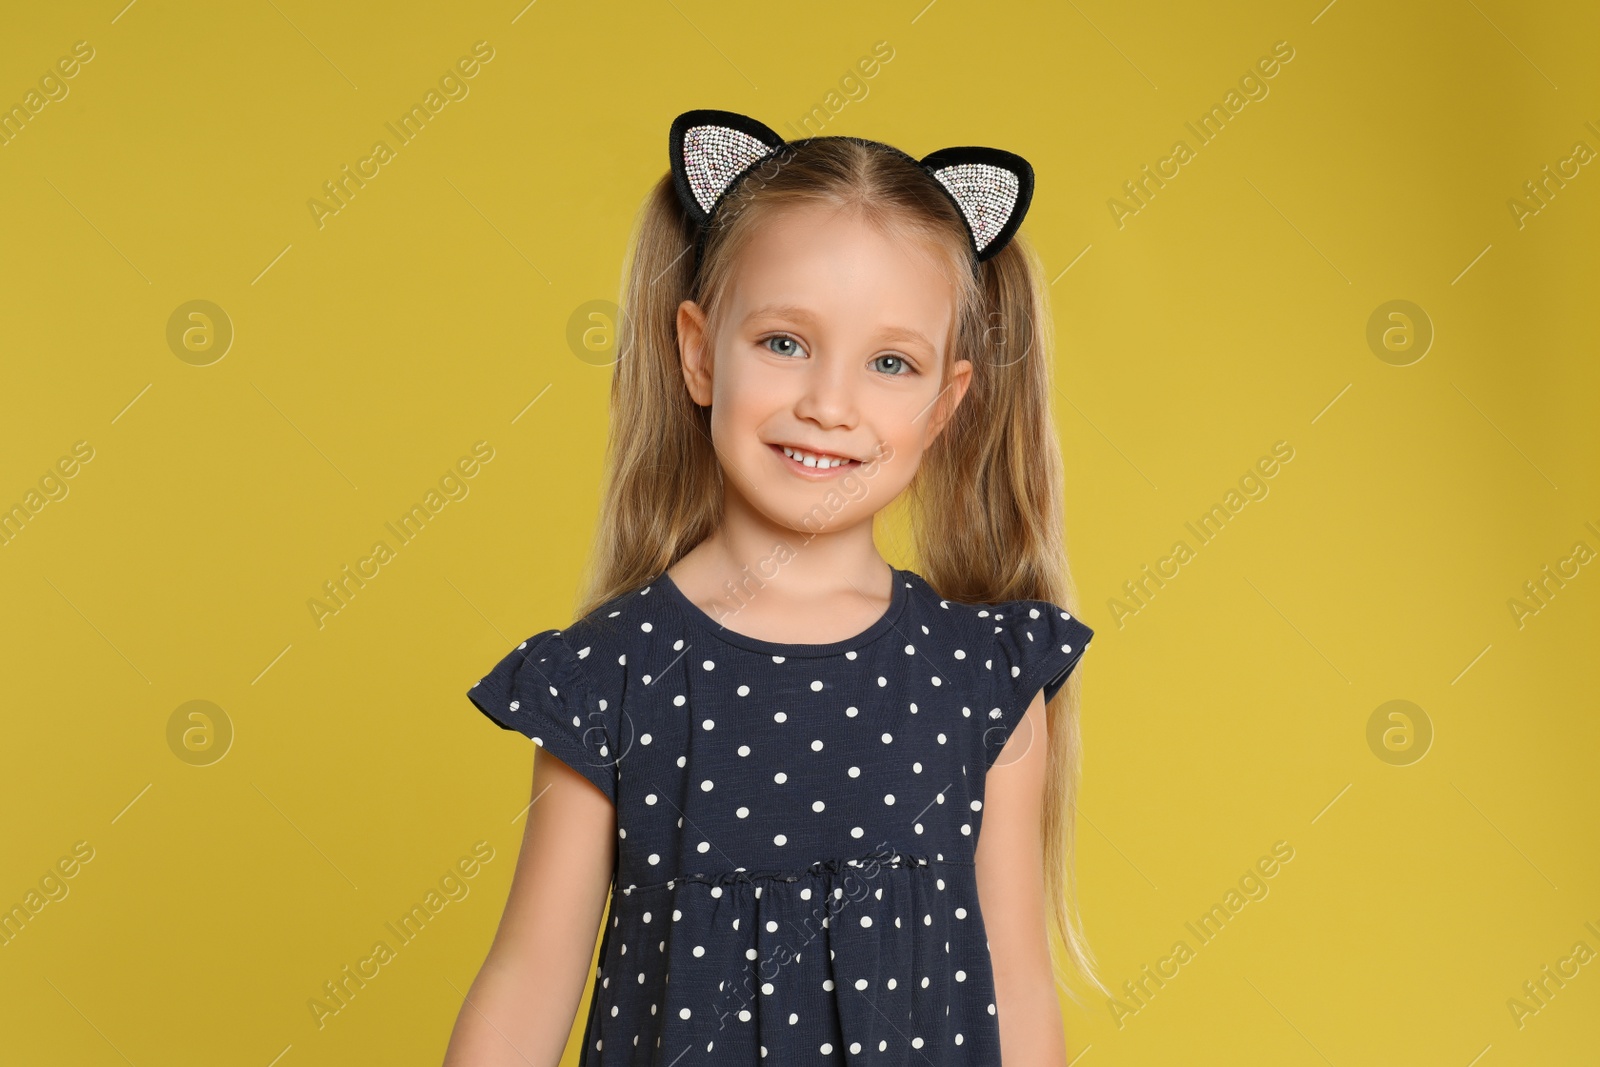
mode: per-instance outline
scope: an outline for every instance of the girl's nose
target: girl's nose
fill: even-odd
[[[809,369],[804,389],[796,404],[796,414],[825,427],[854,425],[857,401],[856,390],[858,383],[846,365],[837,360],[815,359]]]

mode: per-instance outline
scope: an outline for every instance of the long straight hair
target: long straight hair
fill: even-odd
[[[576,617],[656,578],[717,529],[722,520],[723,473],[712,445],[709,411],[692,401],[683,378],[675,326],[679,302],[692,298],[707,312],[708,338],[714,338],[736,274],[739,254],[764,219],[777,212],[817,204],[848,211],[927,252],[949,277],[958,302],[941,386],[956,358],[973,361],[973,379],[950,421],[929,448],[905,495],[917,572],[945,599],[986,605],[1019,598],[1049,600],[1076,614],[1078,605],[1064,542],[1063,463],[1051,413],[1053,353],[1047,293],[1036,254],[1021,233],[975,271],[968,232],[956,208],[914,161],[852,138],[824,137],[794,143],[741,178],[716,210],[698,275],[694,269],[696,233],[665,174],[650,191],[637,218],[624,271],[600,522]],[[1077,975],[1106,994],[1081,925],[1076,898],[1074,809],[1080,774],[1080,665],[1047,707],[1048,782],[1041,828],[1049,934]],[[1057,952],[1051,952],[1056,980],[1079,1004]]]

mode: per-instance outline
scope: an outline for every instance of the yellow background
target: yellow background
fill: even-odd
[[[94,455],[0,552],[6,688],[2,905],[16,904],[80,840],[95,854],[0,954],[6,1063],[435,1064],[496,925],[519,843],[533,749],[471,708],[464,691],[522,636],[567,623],[595,517],[610,369],[566,340],[575,309],[612,298],[637,202],[667,166],[666,129],[679,110],[719,106],[753,115],[785,134],[882,40],[895,54],[821,132],[872,136],[914,152],[981,143],[1019,151],[1039,172],[1027,229],[1054,280],[1059,430],[1068,457],[1069,545],[1097,650],[1085,667],[1082,911],[1109,984],[1119,987],[1187,940],[1196,956],[1120,1026],[1101,997],[1063,1008],[1077,1064],[1578,1065],[1600,1056],[1600,961],[1592,961],[1519,1028],[1506,1002],[1600,927],[1596,698],[1600,563],[1590,562],[1521,627],[1507,603],[1581,541],[1600,552],[1594,306],[1600,174],[1592,161],[1520,228],[1507,203],[1581,141],[1600,151],[1595,9],[1486,0],[1408,4],[831,4],[752,15],[748,4],[214,3],[11,5],[0,40],[0,102],[17,102],[81,39],[95,55],[0,153],[3,339],[0,505],[19,503],[79,440]],[[320,1029],[307,1005],[480,840],[495,850],[470,887]],[[318,227],[307,205],[481,39],[495,56],[339,213]],[[318,625],[307,605],[481,440],[494,457],[344,608]],[[1396,298],[1419,305],[1436,333],[1423,359],[1394,367],[1367,346],[1368,317]],[[197,298],[222,307],[236,334],[223,359],[195,367],[167,345],[168,318]],[[1417,704],[1434,733],[1422,760],[1394,766],[1368,746],[1368,719],[1390,699]],[[224,758],[195,767],[168,738],[173,713],[192,699],[217,704],[234,734]],[[1280,440],[1295,454],[1209,545],[1185,531]],[[1281,840],[1295,855],[1209,945],[1185,931]],[[1282,40],[1295,55],[1204,148],[1186,130]],[[1107,203],[1183,138],[1196,157],[1119,229]],[[1183,538],[1197,553],[1140,611],[1119,620],[1110,602]]]

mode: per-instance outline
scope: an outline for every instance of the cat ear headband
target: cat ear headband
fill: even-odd
[[[671,171],[677,196],[698,230],[695,249],[695,271],[699,265],[709,225],[726,195],[747,172],[817,137],[791,143],[757,120],[729,111],[698,109],[680,114],[672,124],[669,137]],[[967,227],[975,267],[999,252],[1013,238],[1031,202],[1035,177],[1031,165],[1022,157],[1000,149],[970,146],[946,148],[917,159],[882,142],[845,138],[897,154],[921,167],[957,208]]]

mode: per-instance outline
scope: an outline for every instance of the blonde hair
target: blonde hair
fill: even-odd
[[[719,527],[722,517],[722,470],[711,442],[709,410],[694,403],[683,380],[676,331],[677,306],[686,298],[701,304],[713,337],[733,282],[739,253],[764,216],[814,203],[851,211],[895,236],[917,239],[948,272],[958,302],[947,364],[964,357],[974,363],[972,380],[953,416],[929,448],[905,495],[918,573],[947,600],[990,604],[1018,598],[1049,600],[1076,614],[1078,604],[1064,540],[1063,462],[1051,418],[1052,363],[1047,292],[1036,255],[1020,233],[975,272],[968,231],[956,208],[915,161],[852,138],[826,137],[792,144],[742,178],[718,207],[705,240],[701,270],[694,272],[696,232],[676,196],[670,173],[658,180],[641,209],[624,272],[617,361],[612,381],[606,471],[597,536],[576,617],[656,578]],[[1041,827],[1049,933],[1077,974],[1105,994],[1077,912],[1073,814],[1080,773],[1080,667],[1048,705],[1048,784]],[[1077,1002],[1056,953],[1051,952],[1057,980]]]

